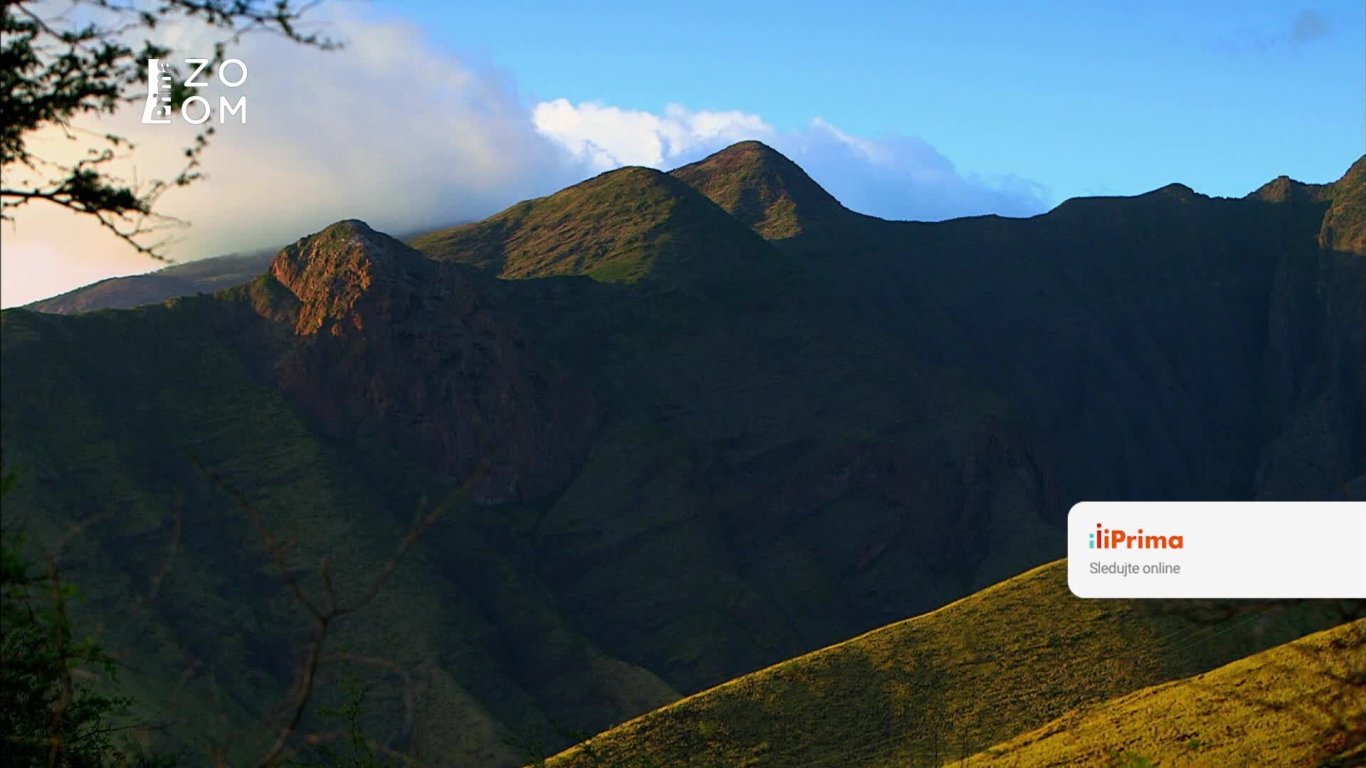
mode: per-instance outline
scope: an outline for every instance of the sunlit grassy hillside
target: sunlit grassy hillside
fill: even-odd
[[[1321,766],[1362,765],[1366,758],[1366,624],[1357,620],[1257,654],[1201,675],[1147,688],[1094,707],[1084,707],[969,759],[969,764],[998,766],[1149,765],[1192,766]]]
[[[555,768],[594,766],[899,766],[936,765],[954,761],[1067,713],[1147,686],[1196,674],[1331,624],[1335,607],[1324,604],[1267,604],[1238,608],[1193,602],[1085,601],[1070,595],[1063,560],[1030,571],[937,610],[745,676],[619,726],[548,761]]]

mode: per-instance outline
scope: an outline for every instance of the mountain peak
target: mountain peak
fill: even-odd
[[[683,181],[653,169],[631,166],[609,171],[544,198],[522,202],[484,221],[414,238],[413,245],[435,260],[465,263],[507,279],[557,275],[586,275],[602,282],[633,283],[645,280],[687,279],[685,274],[728,272],[732,261],[768,251],[761,239]]]
[[[1333,186],[1340,186],[1359,185],[1366,181],[1366,154],[1354,161],[1342,178],[1335,182]]]
[[[340,221],[281,250],[271,263],[270,273],[303,304],[296,330],[302,335],[317,333],[331,320],[335,321],[352,313],[361,298],[375,286],[396,283],[401,277],[403,263],[421,263],[424,258],[407,245],[372,229],[363,221],[351,219]]]
[[[772,240],[786,239],[818,229],[825,223],[848,215],[849,211],[791,160],[762,142],[751,140],[737,143],[700,161],[674,170],[671,175],[688,184],[765,238]]]
[[[1181,202],[1188,202],[1199,199],[1208,197],[1197,192],[1187,185],[1180,183],[1171,183],[1139,196],[1141,198],[1147,197],[1173,200]]]
[[[1287,203],[1317,200],[1323,189],[1323,185],[1312,185],[1303,183],[1293,179],[1286,175],[1282,175],[1263,185],[1248,196],[1269,203]]]
[[[1324,198],[1330,201],[1329,209],[1325,215],[1319,237],[1319,241],[1322,247],[1366,256],[1366,155],[1356,160],[1341,179],[1324,187]]]

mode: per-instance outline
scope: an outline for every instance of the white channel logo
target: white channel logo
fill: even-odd
[[[146,70],[148,91],[141,120],[143,124],[170,124],[174,113],[172,99],[175,83],[170,65],[162,59],[148,59]],[[185,99],[179,109],[180,117],[188,123],[198,125],[210,121],[213,111],[212,106],[207,98],[196,93]],[[238,88],[246,82],[248,75],[247,65],[239,59],[233,58],[222,61],[214,75],[220,84],[228,88]],[[229,116],[237,116],[241,124],[247,124],[247,100],[245,95],[239,96],[232,102],[227,95],[220,95],[218,103],[218,123],[226,123]],[[210,59],[190,58],[183,61],[193,70],[183,83],[184,87],[196,89],[207,87],[211,82],[200,77],[210,65]]]

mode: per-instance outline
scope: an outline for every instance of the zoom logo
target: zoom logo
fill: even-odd
[[[174,113],[173,97],[178,85],[187,89],[199,89],[209,86],[211,81],[203,78],[212,61],[208,59],[190,58],[183,61],[192,72],[183,82],[177,83],[170,64],[165,60],[148,58],[146,74],[148,91],[141,122],[145,124],[171,124]],[[180,102],[179,115],[187,123],[198,125],[208,122],[214,112],[210,100],[196,92]],[[240,87],[247,81],[248,73],[247,67],[241,59],[231,58],[219,64],[213,76],[221,86],[233,89]],[[247,123],[247,99],[245,95],[237,97],[235,102],[221,94],[218,98],[218,123],[225,123],[231,115],[237,117],[242,125]]]

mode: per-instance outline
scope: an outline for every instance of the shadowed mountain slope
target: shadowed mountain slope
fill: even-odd
[[[338,630],[337,646],[417,671],[397,680],[376,666],[369,677],[387,743],[448,765],[510,764],[509,736],[564,743],[563,732],[595,731],[702,687],[960,594],[979,574],[1019,568],[1023,555],[991,552],[976,531],[1030,531],[1048,530],[1046,486],[994,400],[971,384],[924,369],[872,334],[850,349],[848,318],[809,306],[811,285],[774,278],[775,292],[744,301],[726,285],[702,295],[657,282],[637,291],[576,277],[501,283],[460,265],[437,263],[357,222],[342,222],[281,251],[267,275],[232,291],[144,308],[64,317],[21,311],[4,312],[5,459],[21,479],[5,506],[43,542],[55,542],[89,510],[116,509],[63,551],[73,579],[100,584],[80,616],[100,626],[128,663],[147,670],[148,700],[162,702],[182,669],[203,670],[223,653],[235,659],[214,675],[192,674],[182,688],[201,727],[176,732],[185,748],[220,741],[241,761],[269,737],[269,706],[284,696],[302,618],[270,571],[255,517],[293,546],[289,559],[305,574],[326,554],[352,593],[404,534],[414,508],[426,509],[475,476],[473,503],[429,532],[374,615]],[[165,562],[167,587],[147,590]],[[99,608],[140,606],[114,617]],[[990,488],[1018,488],[998,502]]]
[[[342,600],[357,601],[408,530],[414,509],[426,513],[473,477],[476,505],[450,511],[359,622],[338,622],[330,647],[350,657],[384,661],[366,666],[378,731],[388,742],[446,765],[511,765],[519,756],[502,739],[509,734],[599,727],[677,697],[675,690],[649,672],[608,656],[574,629],[525,565],[526,547],[500,548],[483,538],[510,525],[490,504],[565,483],[563,469],[580,460],[597,412],[590,394],[557,366],[527,348],[517,328],[464,269],[444,267],[357,222],[342,222],[281,252],[268,275],[216,297],[193,297],[150,308],[64,317],[17,311],[3,313],[6,468],[16,469],[22,485],[5,502],[7,524],[25,524],[36,542],[67,540],[59,560],[88,596],[76,613],[132,669],[131,689],[160,718],[178,722],[171,745],[198,755],[218,744],[231,764],[250,763],[274,737],[272,708],[287,699],[297,649],[307,635],[307,618],[270,566],[263,530],[287,542],[306,590],[320,590],[315,564],[326,555]],[[88,535],[62,536],[73,523],[90,527]],[[333,690],[343,674],[338,667],[322,681]],[[62,413],[64,427],[51,431],[52,413]],[[563,681],[545,672],[575,670]]]
[[[984,217],[932,224],[887,222],[844,212],[790,163],[760,145],[743,144],[673,175],[627,168],[407,246],[356,221],[341,222],[280,251],[267,273],[231,290],[129,310],[65,317],[12,309],[1,314],[4,464],[18,473],[5,518],[25,521],[37,556],[62,544],[61,563],[93,596],[79,611],[142,677],[146,699],[197,724],[168,737],[195,751],[221,742],[240,763],[272,737],[308,625],[267,556],[267,538],[291,543],[285,563],[317,595],[325,556],[342,594],[357,594],[408,534],[414,511],[429,511],[468,483],[472,492],[415,542],[377,602],[338,625],[334,648],[360,661],[381,743],[439,765],[513,765],[509,738],[563,748],[574,731],[597,732],[676,698],[946,603],[1063,554],[1062,526],[1072,502],[1108,498],[1334,498],[1363,471],[1363,257],[1321,245],[1353,241],[1352,175],[1313,193],[1216,201],[1176,186],[1135,198],[1076,200],[1028,221]],[[1345,226],[1321,241],[1325,218],[1337,209]],[[319,700],[338,695],[334,668]]]
[[[1339,182],[1321,186],[1296,185],[1302,194],[1269,194],[1267,189],[1242,200],[1213,199],[1176,184],[1136,197],[1069,200],[1050,213],[1028,219],[981,217],[937,223],[890,222],[866,217],[847,217],[837,236],[774,238],[774,242],[830,286],[830,301],[842,301],[926,362],[965,369],[1019,406],[1057,468],[1063,498],[1257,498],[1334,497],[1364,470],[1363,401],[1366,322],[1366,261],[1351,246],[1366,224],[1352,212],[1363,205],[1361,187],[1366,160],[1359,160]],[[699,190],[708,190],[734,160],[758,149],[732,150],[690,168],[686,178]],[[1328,412],[1354,426],[1345,431],[1329,425]]]

